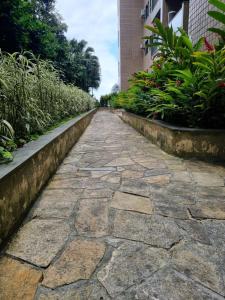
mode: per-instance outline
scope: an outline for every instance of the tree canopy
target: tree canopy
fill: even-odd
[[[98,59],[94,53],[94,49],[88,46],[85,40],[78,41],[75,39],[68,41],[65,35],[68,26],[63,22],[61,17],[55,10],[55,0],[0,0],[0,47],[2,51],[11,53],[24,50],[32,51],[35,55],[39,55],[42,59],[46,59],[52,61],[55,67],[60,70],[61,78],[67,83],[75,85],[88,92],[91,88],[98,88],[100,83],[100,67]]]

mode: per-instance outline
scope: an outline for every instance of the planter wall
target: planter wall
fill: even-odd
[[[13,162],[7,165],[0,166],[0,246],[21,222],[23,218],[35,200],[41,190],[54,173],[69,151],[78,140],[89,124],[96,110],[93,110],[80,116],[57,128],[50,133],[41,137],[37,141],[33,141],[29,143],[22,148],[15,152],[15,157]]]
[[[166,123],[158,121],[150,120],[138,116],[127,112],[123,112],[120,116],[122,120],[130,125],[150,140],[161,148],[168,153],[182,157],[187,158],[195,158],[203,160],[214,161],[225,161],[225,130],[219,130],[197,129],[185,128],[172,126]]]

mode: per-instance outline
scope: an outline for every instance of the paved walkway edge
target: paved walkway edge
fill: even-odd
[[[38,194],[51,176],[54,174],[57,168],[70,150],[78,140],[89,124],[96,110],[93,110],[82,115],[55,129],[48,134],[41,137],[36,141],[30,142],[21,149],[16,152],[14,161],[8,165],[0,167],[0,248],[3,243],[15,229],[21,221],[33,202],[34,202]]]
[[[168,153],[183,158],[192,158],[199,159],[207,161],[224,163],[225,159],[225,149],[224,145],[225,135],[225,130],[217,130],[203,129],[187,128],[172,126],[164,122],[153,120],[147,119],[131,113],[126,112],[122,112],[118,114],[122,120],[134,128],[142,134],[152,142]]]

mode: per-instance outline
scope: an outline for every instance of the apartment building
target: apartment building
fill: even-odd
[[[147,42],[141,38],[150,32],[143,27],[146,25],[152,25],[155,18],[160,19],[164,25],[172,26],[175,31],[180,27],[187,31],[195,43],[201,36],[205,36],[211,41],[215,38],[215,34],[207,32],[207,28],[216,26],[217,25],[215,21],[207,15],[207,11],[212,9],[207,0],[125,0],[118,0],[119,35],[119,82],[120,90],[126,90],[129,86],[128,80],[132,75],[134,73],[140,70],[149,70],[157,50],[156,48],[147,48]]]

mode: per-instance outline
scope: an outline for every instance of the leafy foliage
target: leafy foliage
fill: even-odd
[[[5,163],[7,163],[13,160],[13,156],[10,151],[14,151],[16,149],[16,145],[13,141],[14,137],[14,131],[10,123],[5,120],[1,120],[0,123],[0,164]]]
[[[225,128],[225,49],[224,44],[217,49],[202,37],[197,44],[193,44],[187,34],[181,28],[175,33],[172,28],[164,27],[159,20],[155,20],[155,27],[145,26],[152,33],[144,38],[149,40],[149,47],[158,47],[158,53],[152,65],[150,73],[142,71],[134,74],[130,81],[132,87],[126,92],[120,93],[114,101],[117,107],[122,107],[129,111],[156,119],[164,120],[171,123],[183,126],[193,127],[214,128]],[[204,40],[206,52],[200,51]],[[218,4],[221,1],[216,0]]]
[[[209,28],[209,31],[216,33],[220,36],[220,43],[219,47],[222,48],[225,43],[225,3],[220,0],[209,0],[209,3],[215,6],[219,11],[210,11],[208,12],[209,16],[210,16],[221,24],[221,28]]]
[[[87,42],[83,41],[79,42],[75,40],[69,41],[66,39],[65,34],[67,27],[62,21],[60,16],[55,11],[55,0],[4,0],[0,2],[0,50],[11,53],[25,51],[23,50],[31,51],[42,59],[51,60],[55,68],[59,70],[61,79],[67,83],[73,84],[88,92],[92,88],[98,88],[100,83],[100,68],[98,59],[94,54],[93,48],[87,47]]]
[[[145,28],[151,32],[150,36],[146,36],[143,38],[149,40],[148,47],[158,47],[159,51],[158,54],[161,57],[166,58],[167,62],[171,62],[178,65],[181,69],[185,68],[191,64],[193,60],[192,55],[195,51],[197,51],[201,48],[203,41],[202,37],[194,46],[191,40],[187,34],[181,27],[178,31],[178,33],[174,32],[172,27],[164,27],[160,21],[161,20],[155,19],[155,27],[150,26],[146,25]]]
[[[16,140],[22,139],[29,140],[32,133],[42,133],[45,129],[64,118],[75,115],[93,108],[94,104],[92,97],[76,87],[71,85],[66,85],[60,80],[58,71],[48,62],[35,57],[34,55],[28,52],[21,53],[5,54],[0,54],[0,120],[7,120],[15,130],[15,136]]]
[[[100,101],[100,106],[102,107],[115,106],[113,105],[114,101],[115,97],[116,99],[117,93],[118,92],[112,92],[112,93],[105,95],[101,96]]]
[[[94,54],[94,49],[87,46],[87,42],[83,40],[79,42],[74,39],[68,42],[67,54],[63,61],[62,59],[59,66],[62,71],[61,77],[66,83],[70,83],[80,87],[81,88],[89,93],[90,88],[98,89],[100,82],[100,67],[98,59]]]

